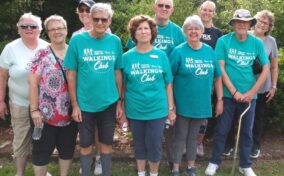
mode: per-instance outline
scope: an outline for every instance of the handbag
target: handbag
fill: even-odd
[[[50,48],[50,49],[55,58],[55,59],[61,70],[65,81],[68,86],[68,83],[66,75],[60,62],[59,63],[59,59],[55,54],[51,47]],[[71,105],[71,101],[69,99],[69,102],[68,105],[69,103],[68,114],[71,115],[73,110]]]
[[[258,57],[257,56],[254,60],[252,67],[254,75],[255,74],[260,74],[262,71],[262,66]]]

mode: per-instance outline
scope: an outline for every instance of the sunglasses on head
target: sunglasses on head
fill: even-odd
[[[90,8],[80,8],[78,9],[79,13],[84,13],[82,12],[90,13]]]
[[[32,29],[36,29],[39,27],[36,25],[20,25],[20,28],[23,29],[29,29],[27,28],[34,30]]]
[[[101,23],[107,23],[108,22],[108,18],[97,18],[93,17],[93,21],[96,23],[100,23],[98,22],[101,21]]]
[[[163,4],[157,4],[158,8],[161,8],[165,7],[166,9],[170,9],[171,7],[171,5]]]

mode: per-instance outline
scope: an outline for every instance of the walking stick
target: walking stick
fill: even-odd
[[[249,101],[248,107],[244,110],[240,116],[239,121],[238,127],[236,140],[234,153],[233,160],[233,166],[231,172],[231,176],[234,176],[235,174],[236,163],[238,148],[240,133],[241,126],[242,120],[243,117],[250,108],[251,107],[251,103]]]

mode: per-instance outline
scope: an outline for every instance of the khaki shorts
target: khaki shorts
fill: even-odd
[[[11,123],[13,130],[14,135],[13,142],[13,149],[14,157],[25,157],[31,154],[31,146],[32,148],[31,141],[31,127],[29,113],[29,109],[28,107],[20,106],[10,102],[11,122]]]

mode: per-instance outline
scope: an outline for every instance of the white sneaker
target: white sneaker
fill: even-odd
[[[47,176],[52,176],[48,171],[46,175]]]
[[[205,171],[205,175],[207,176],[211,176],[215,175],[217,170],[219,166],[217,164],[209,163]]]
[[[101,159],[96,159],[95,164],[94,175],[101,175],[102,173],[102,168]]]
[[[256,175],[252,169],[253,168],[243,168],[239,167],[239,172],[245,176],[256,176]]]

